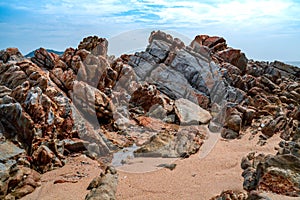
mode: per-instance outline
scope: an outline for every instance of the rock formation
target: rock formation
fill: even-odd
[[[242,51],[228,47],[224,38],[199,35],[187,46],[179,39],[160,31],[151,32],[148,46],[144,51],[114,59],[107,55],[108,40],[96,36],[84,38],[76,48],[67,48],[61,57],[42,48],[35,51],[34,57],[28,59],[23,57],[17,48],[9,48],[0,52],[0,198],[6,199],[19,198],[33,191],[39,184],[39,174],[64,166],[67,156],[74,153],[83,153],[107,166],[113,151],[136,144],[140,147],[134,152],[135,156],[181,157],[185,158],[197,152],[207,136],[207,125],[211,132],[221,133],[222,137],[226,139],[240,138],[245,130],[260,136],[262,145],[275,134],[279,134],[283,140],[277,155],[249,155],[243,159],[242,164],[245,190],[249,192],[256,190],[270,191],[286,195],[299,196],[299,160],[300,82],[300,69],[277,61],[271,63],[248,60]],[[105,173],[96,178],[89,189],[93,189],[85,199],[100,199],[99,194],[108,199],[114,199],[117,176],[114,169],[109,168]],[[220,197],[235,199],[236,193],[228,191],[223,193]],[[273,184],[284,181],[284,186]]]
[[[99,177],[94,178],[87,188],[87,189],[92,191],[87,195],[85,199],[88,200],[112,200],[117,198],[115,196],[118,177],[116,169],[112,167],[108,166],[105,171],[105,173],[101,173]]]
[[[300,197],[300,156],[299,152],[300,148],[299,131],[292,137],[291,141],[282,141],[280,142],[277,155],[267,155],[261,154],[257,155],[253,152],[248,155],[242,159],[241,167],[244,169],[243,175],[244,179],[244,189],[248,191],[256,190],[261,191],[269,191],[274,193],[281,194],[294,197]]]
[[[248,199],[248,195],[242,192],[238,192],[230,190],[226,190],[228,191],[223,191],[220,195],[214,196],[216,197],[211,198],[211,200],[246,200]]]

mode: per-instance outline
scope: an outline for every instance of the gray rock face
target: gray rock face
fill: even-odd
[[[8,192],[7,190],[7,186],[9,182],[8,180],[9,178],[9,172],[11,168],[16,165],[19,160],[18,161],[18,157],[24,157],[25,153],[25,150],[18,147],[14,144],[12,142],[6,141],[2,141],[0,140],[0,188],[0,198],[4,197]]]
[[[194,102],[196,102],[196,94],[197,92],[190,86],[188,82],[183,75],[179,73],[175,70],[164,64],[159,64],[158,67],[153,70],[150,75],[146,79],[146,81],[156,85],[157,87],[160,91],[168,96],[173,99],[186,98],[190,99]]]
[[[18,147],[12,143],[8,141],[6,142],[0,142],[0,162],[2,162],[2,163],[10,159],[15,157],[20,154],[24,153],[26,152],[22,149]]]
[[[230,86],[223,74],[222,70],[214,60],[206,46],[200,45],[195,41],[189,46],[185,46],[179,39],[174,39],[169,35],[158,31],[151,34],[149,41],[150,42],[145,52],[136,53],[135,55],[130,57],[128,64],[132,66],[139,80],[144,80],[155,85],[163,93],[173,100],[183,98],[201,106],[202,108],[207,109],[214,104],[217,104],[213,121],[222,127],[224,123],[224,109],[227,103],[241,103],[245,98],[247,94],[238,88]],[[232,62],[240,73],[245,70],[247,61],[244,54],[241,54],[240,50],[229,49],[229,50],[221,54],[225,62]],[[217,44],[225,41],[215,38],[206,40],[209,42],[203,42],[210,48]],[[193,122],[189,121],[188,122],[182,121],[183,123],[195,123],[198,119]]]
[[[205,110],[196,104],[186,99],[181,98],[175,101],[175,111],[179,119],[181,125],[189,125],[206,124],[210,121],[212,117],[209,112]]]
[[[180,46],[178,48],[174,48],[174,43],[178,43],[178,41],[174,39],[169,35],[166,35],[160,32],[154,32],[151,37],[151,42],[145,52],[137,53],[130,58],[129,64],[132,65],[137,75],[141,80],[145,80],[153,83],[157,85],[159,89],[173,99],[186,98],[198,104],[197,97],[199,95],[209,96],[212,89],[215,83],[220,80],[219,68],[215,63],[207,58],[207,55],[203,55],[195,51],[188,47]]]
[[[20,104],[16,102],[13,98],[6,96],[0,100],[0,101],[3,100],[1,105],[0,106],[0,114],[1,122],[5,128],[5,136],[8,138],[12,138],[16,137],[19,141],[23,143],[25,148],[27,152],[31,152],[31,146],[34,133],[33,132],[33,125],[34,123],[30,116],[24,113],[22,108]]]
[[[279,61],[273,61],[275,62],[271,63],[274,68],[276,68],[273,70],[278,70],[280,74],[284,75],[285,76],[289,77],[293,79],[297,79],[297,77],[299,81],[300,71],[300,69],[296,67],[283,63]]]

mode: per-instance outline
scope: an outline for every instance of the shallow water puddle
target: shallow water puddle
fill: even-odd
[[[134,144],[133,146],[129,147],[127,147],[113,154],[112,165],[116,167],[116,169],[122,171],[132,173],[144,173],[157,170],[162,169],[162,167],[158,167],[159,165],[163,166],[165,164],[170,164],[176,161],[179,158],[171,158],[151,157],[135,157],[134,155],[134,151],[138,149],[139,147]]]
[[[134,158],[134,151],[138,149],[139,147],[134,144],[132,146],[124,148],[117,152],[116,152],[113,154],[112,165],[116,167],[122,166],[127,161]]]

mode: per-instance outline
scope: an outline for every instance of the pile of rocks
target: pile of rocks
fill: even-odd
[[[272,200],[269,197],[256,191],[252,191],[248,194],[245,193],[247,192],[241,192],[230,190],[226,190],[228,191],[223,191],[221,194],[214,197],[209,200]]]
[[[261,165],[250,164],[254,158],[242,162],[245,169],[251,166],[251,173],[245,172],[245,176],[251,186],[244,186],[248,191],[269,186],[268,179],[269,175],[264,175],[265,183],[260,184],[256,169],[269,173],[269,164],[273,164],[292,156],[298,156],[298,148],[300,108],[299,104],[300,94],[300,70],[296,68],[277,61],[272,63],[249,61],[240,50],[228,47],[224,38],[199,35],[187,47],[182,41],[158,30],[151,33],[146,51],[138,52],[133,55],[123,55],[116,59],[107,55],[108,40],[96,36],[84,38],[76,49],[68,47],[61,57],[42,48],[35,51],[34,57],[26,60],[15,47],[0,51],[0,149],[0,181],[1,189],[0,198],[8,198],[12,195],[18,198],[31,192],[38,184],[37,172],[43,173],[64,165],[67,156],[75,152],[82,152],[95,159],[104,158],[109,161],[114,150],[136,144],[141,147],[135,152],[135,156],[186,157],[197,152],[207,135],[206,125],[213,132],[220,132],[223,138],[232,139],[241,137],[243,131],[247,129],[254,135],[259,133],[264,140],[277,133],[287,142],[282,142],[281,154],[286,154],[275,160],[263,156]],[[18,178],[20,174],[30,177],[30,181]],[[114,172],[108,169],[110,176],[115,176]],[[297,179],[286,179],[291,183]]]
[[[300,142],[299,138],[300,132],[297,132],[293,137],[291,141],[281,141],[279,145],[278,152],[276,155],[268,155],[260,154],[256,156],[254,152],[247,154],[249,155],[243,158],[241,166],[244,170],[242,175],[244,178],[244,189],[248,191],[256,190],[261,191],[268,191],[279,194],[296,197],[300,197]]]
[[[214,197],[209,200],[247,200],[248,195],[242,192],[233,191],[231,190],[226,190],[228,191],[223,191],[221,194]]]
[[[32,58],[32,61],[24,59],[17,49],[8,49],[1,55],[0,72],[0,128],[1,146],[4,150],[0,152],[1,160],[1,184],[4,191],[0,194],[2,198],[9,194],[19,198],[21,194],[24,195],[33,191],[32,187],[37,186],[29,181],[27,186],[22,187],[21,192],[15,193],[12,187],[20,186],[17,181],[24,181],[21,179],[14,180],[14,186],[11,186],[10,179],[5,178],[7,173],[11,174],[12,168],[25,166],[31,168],[41,173],[63,166],[67,155],[73,152],[78,152],[88,149],[95,149],[95,153],[99,156],[108,156],[109,149],[99,134],[93,129],[91,124],[86,120],[72,102],[71,98],[68,96],[66,88],[73,88],[67,84],[74,81],[68,81],[68,72],[58,78],[65,77],[59,80],[60,86],[50,77],[54,77],[55,70],[63,65],[59,57],[53,53],[49,53],[43,49],[36,51],[36,57]],[[98,101],[101,106],[106,104]],[[30,174],[27,169],[25,173]],[[82,98],[86,98],[85,93]]]

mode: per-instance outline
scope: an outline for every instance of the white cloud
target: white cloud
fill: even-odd
[[[32,1],[23,2],[12,0],[14,2],[6,5],[12,6],[16,9],[29,10],[43,14],[59,16],[71,16],[75,21],[78,20],[83,23],[88,19],[93,19],[98,20],[104,17],[106,21],[111,20],[116,23],[134,23],[138,22],[147,25],[151,24],[156,25],[162,25],[178,27],[187,27],[192,25],[206,27],[210,25],[234,28],[255,26],[256,27],[270,25],[280,23],[296,21],[299,23],[300,4],[295,0],[240,0],[242,1],[235,0],[231,1],[227,0],[198,1],[176,0],[169,1],[165,0],[131,0],[127,1],[115,0],[48,0],[47,3]],[[0,2],[1,5],[6,3]]]
[[[42,6],[44,8],[40,10],[41,13],[48,14],[58,14],[77,15],[82,16],[80,15],[95,16],[101,16],[117,14],[118,13],[127,11],[131,8],[126,7],[121,1],[115,0],[98,0],[94,1],[90,0],[83,1],[73,0],[65,0],[59,1],[51,0],[53,1],[48,1],[46,5]]]
[[[174,30],[192,37],[197,34],[211,34],[224,36],[228,42],[232,42],[232,46],[242,48],[241,44],[247,44],[249,53],[251,48],[255,49],[253,54],[257,54],[254,41],[257,41],[256,45],[268,42],[274,43],[274,50],[281,41],[281,46],[288,45],[287,50],[291,46],[299,47],[300,21],[300,2],[296,0],[195,0],[130,0],[126,1],[116,0],[54,0],[40,1],[32,0],[22,1],[18,0],[0,1],[0,7],[14,9],[20,11],[18,15],[4,16],[3,19],[14,19],[13,22],[0,20],[5,31],[10,24],[16,28],[18,24],[33,29],[37,36],[41,37],[41,42],[49,37],[64,37],[74,38],[74,43],[85,35],[95,34],[103,36],[111,36],[118,33],[139,28],[162,29]],[[11,27],[10,32],[1,32],[4,38],[8,38],[13,36],[22,38],[31,34],[24,34],[24,30]],[[30,18],[22,17],[23,12],[31,16]],[[297,54],[296,50],[290,50],[293,55]],[[292,44],[283,40],[293,41]]]
[[[275,0],[248,0],[244,1],[224,1],[213,4],[194,2],[183,2],[185,1],[176,2],[170,6],[157,11],[156,14],[160,16],[162,22],[166,23],[169,22],[179,25],[188,25],[191,23],[204,26],[214,24],[218,24],[224,26],[228,25],[233,26],[248,26],[253,25],[257,26],[261,25],[272,24],[277,22],[281,22],[294,19],[299,9],[299,4],[297,9],[292,13],[290,12],[290,8],[295,5],[291,1]]]
[[[239,1],[217,0],[208,2],[172,0],[174,1],[160,0],[133,0],[129,1],[111,0],[98,0],[94,1],[90,0],[83,1],[75,0],[65,0],[61,1],[53,0],[49,0],[46,5],[41,5],[40,13],[52,15],[71,15],[73,19],[83,23],[88,19],[104,20],[100,18],[105,18],[105,21],[111,21],[115,23],[144,23],[145,25],[168,26],[180,27],[199,26],[201,27],[218,26],[238,29],[248,27],[259,27],[263,28],[267,26],[286,22],[291,23],[291,21],[299,20],[298,14],[300,11],[300,4],[295,1],[285,0],[247,0]]]

